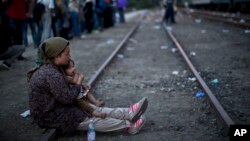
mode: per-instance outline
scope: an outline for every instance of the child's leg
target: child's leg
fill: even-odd
[[[109,117],[124,120],[128,120],[134,122],[138,119],[139,119],[142,114],[146,111],[148,104],[148,102],[146,98],[143,98],[138,102],[134,104],[133,104],[128,108],[116,108],[100,107],[96,107],[96,110],[97,112],[106,113],[108,118]]]
[[[106,113],[107,115],[107,117],[114,118],[122,120],[127,120],[131,119],[129,117],[129,108],[115,108],[101,107],[97,107],[97,109],[95,111],[103,113]]]
[[[103,132],[120,131],[126,131],[130,134],[134,134],[138,133],[144,124],[145,124],[146,120],[144,116],[142,116],[134,123],[132,123],[127,120],[122,120],[108,117],[104,119],[98,118],[92,117],[94,118],[87,118],[82,122],[79,124],[77,129],[80,130],[88,130],[88,126],[90,122],[90,119],[94,120],[93,121],[94,127],[97,132]]]
[[[99,107],[101,107],[105,105],[105,102],[97,100],[92,93],[88,93],[87,96],[88,100],[93,104]]]
[[[95,130],[99,132],[105,132],[116,131],[128,129],[128,128],[131,124],[130,122],[126,120],[122,120],[108,117],[104,119],[98,118],[92,117],[94,118],[88,118],[79,124],[78,129],[79,130],[88,130],[88,124],[90,123],[90,119],[93,119],[94,125]]]
[[[79,107],[85,111],[90,114],[94,113],[93,112],[96,108],[91,105],[90,104],[85,98],[80,98],[82,99],[77,99],[76,102]]]

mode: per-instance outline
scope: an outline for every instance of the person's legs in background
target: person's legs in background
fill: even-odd
[[[23,54],[25,50],[25,46],[23,45],[14,45],[10,47],[9,47],[7,51],[4,53],[0,55],[0,60],[5,60],[2,63],[2,64],[5,68],[10,69],[11,67],[11,65],[15,59],[16,59],[21,55]]]

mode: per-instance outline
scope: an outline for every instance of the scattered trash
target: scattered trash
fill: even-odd
[[[135,40],[131,38],[130,37],[129,41],[135,44],[139,43],[138,42],[138,41]]]
[[[220,83],[218,82],[220,81],[216,78],[217,79],[213,79],[211,82],[211,83],[216,84]]]
[[[195,11],[192,9],[189,10],[191,13]],[[187,1],[185,5],[188,5]]]
[[[120,59],[123,59],[124,57],[124,55],[123,54],[119,54],[116,56]]]
[[[193,82],[197,80],[196,79],[195,77],[189,77],[188,80]]]
[[[172,74],[174,75],[178,75],[180,73],[177,71],[173,71]]]
[[[201,29],[201,33],[204,34],[207,32],[204,28],[202,31]]]
[[[167,26],[166,29],[171,32],[172,31],[172,27],[171,26]]]
[[[250,33],[250,30],[246,30],[244,31],[246,34]]]
[[[160,91],[164,91],[165,89],[166,88],[162,87],[161,86]]]
[[[156,92],[157,91],[152,91],[154,90],[150,91],[151,94],[155,94]]]
[[[30,115],[30,110],[26,110],[26,111],[20,114],[21,116],[25,118],[26,117]]]
[[[87,37],[85,35],[81,35],[80,38],[83,39]]]
[[[205,93],[204,92],[200,90],[200,91],[197,92],[195,96],[197,97],[201,97],[205,96]]]
[[[202,20],[200,19],[195,19],[195,22],[199,24],[200,24]]]
[[[154,29],[159,30],[161,28],[159,27],[161,26],[157,25],[153,27]]]
[[[188,72],[186,70],[183,70],[183,75],[184,75]]]
[[[157,19],[156,18],[155,23],[160,23],[161,21],[161,19]]]
[[[191,51],[190,54],[190,56],[196,56],[196,53],[193,51]]]
[[[174,53],[177,52],[177,48],[173,48],[170,50]]]
[[[109,44],[113,44],[114,42],[114,40],[112,39],[110,39],[105,43]]]
[[[238,22],[243,23],[245,23],[245,21],[246,20],[242,19]]]
[[[168,49],[168,47],[166,46],[161,46],[160,48],[164,50],[164,49]]]
[[[224,33],[228,33],[230,31],[227,29],[223,29],[222,32]]]
[[[128,52],[129,51],[131,51],[135,50],[135,49],[131,47],[127,47]]]

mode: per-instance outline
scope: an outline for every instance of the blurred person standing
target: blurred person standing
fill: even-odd
[[[41,19],[40,23],[39,24],[39,34],[40,42],[42,42],[46,39],[52,36],[52,13],[54,8],[55,8],[54,4],[54,0],[38,0],[37,3],[42,3],[45,7],[45,11],[42,16]]]
[[[124,23],[125,21],[124,11],[125,9],[128,5],[128,1],[126,0],[116,0],[117,10],[118,10],[119,18],[120,23]]]
[[[163,6],[165,9],[164,18],[163,16],[163,21],[167,22],[165,23],[167,24],[171,23],[171,24],[175,23],[174,14],[174,10],[173,6],[175,2],[175,0],[163,0]]]
[[[20,45],[14,42],[16,41],[12,39],[15,35],[15,30],[14,28],[10,26],[9,21],[5,18],[8,18],[4,15],[0,15],[0,40],[1,44],[0,51],[0,60],[3,60],[2,65],[4,67],[7,69],[9,69],[12,67],[11,64],[25,51],[25,47],[24,45]]]
[[[7,13],[6,13],[9,19],[9,23],[12,28],[14,29],[13,32],[13,42],[18,45],[23,45],[23,34],[24,24],[26,21],[26,9],[25,0],[14,0],[10,1],[7,9]],[[23,55],[19,55],[17,59],[20,60],[25,60],[27,59],[22,56]]]
[[[113,8],[112,4],[113,6],[113,1],[111,0],[103,0],[105,1],[105,5],[106,5],[103,15],[104,13],[103,18],[104,16],[103,27],[106,28],[112,27],[114,26],[113,15]]]
[[[93,20],[94,17],[93,12],[93,1],[91,0],[86,0],[85,3],[85,5],[83,9],[84,13],[83,11],[84,14],[86,27],[87,31],[87,33],[91,33],[93,29],[93,23],[94,25]]]
[[[95,5],[94,9],[96,14],[96,24],[95,22],[96,26],[95,24],[96,29],[101,30],[103,29],[104,16],[104,12],[106,7],[106,4],[104,0],[95,0]]]
[[[80,32],[81,34],[80,27],[80,18],[79,13],[80,5],[79,0],[70,0],[69,5],[70,17],[72,25],[73,32],[75,37],[80,37]]]
[[[33,41],[34,47],[38,47],[39,46],[38,35],[38,28],[37,23],[36,25],[33,17],[33,10],[35,2],[35,0],[26,0],[26,14],[27,18],[25,24],[24,22],[23,37],[24,44],[27,48],[28,44],[28,27],[30,27],[32,37]]]
[[[71,37],[69,33],[70,25],[70,14],[68,4],[69,6],[69,0],[55,0],[55,11],[57,19],[56,21],[56,25],[57,35],[66,39],[70,39]]]
[[[9,5],[7,9],[7,16],[9,17],[10,25],[10,26],[14,28],[15,34],[14,39],[17,44],[22,45],[23,43],[23,30],[24,24],[26,21],[26,9],[25,0],[12,0]]]

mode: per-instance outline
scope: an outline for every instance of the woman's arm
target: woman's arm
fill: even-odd
[[[49,88],[50,92],[55,98],[57,100],[64,104],[69,104],[73,103],[73,102],[77,97],[80,92],[81,86],[79,85],[70,85],[67,83],[65,78],[63,74],[57,70],[51,70],[48,75],[47,79],[48,85],[49,83]]]

